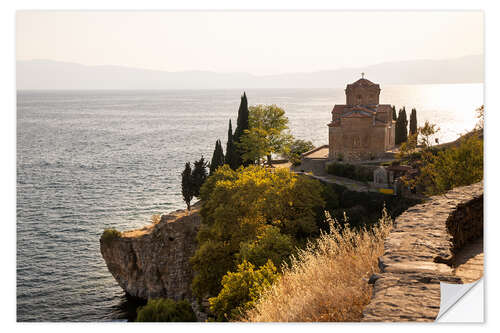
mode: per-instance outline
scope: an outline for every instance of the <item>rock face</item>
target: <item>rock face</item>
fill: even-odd
[[[363,321],[434,321],[440,309],[440,282],[455,283],[468,283],[467,276],[455,266],[463,262],[462,257],[469,243],[473,245],[482,239],[483,229],[483,182],[454,189],[444,195],[432,197],[426,202],[408,209],[395,220],[394,228],[386,240],[384,255],[378,259],[381,273],[371,278],[369,282],[374,284],[372,299],[363,312]],[[475,271],[480,266],[479,277],[482,272],[482,256],[475,256],[472,263]]]
[[[189,263],[189,258],[194,254],[196,247],[196,235],[201,222],[201,217],[199,213],[199,205],[195,205],[189,215],[184,209],[162,216],[160,222],[146,227],[142,229],[123,232],[121,236],[107,241],[100,240],[101,253],[109,270],[118,283],[129,295],[143,299],[161,297],[171,298],[176,300],[185,299],[192,300],[190,285],[193,277],[193,272]]]

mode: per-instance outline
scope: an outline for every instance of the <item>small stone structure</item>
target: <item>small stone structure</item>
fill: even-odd
[[[395,123],[392,118],[392,109],[391,105],[385,104],[379,104],[380,86],[368,80],[363,77],[352,84],[348,84],[345,90],[346,96],[346,104],[339,104],[335,105],[332,111],[332,121],[328,124],[329,128],[329,159],[359,160],[366,159],[371,159],[383,156],[387,150],[394,148],[395,144]]]
[[[427,202],[412,207],[396,218],[394,228],[385,241],[385,251],[383,256],[379,258],[380,274],[371,277],[369,283],[374,283],[373,296],[369,304],[365,307],[363,321],[434,321],[440,310],[440,282],[455,283],[468,283],[472,281],[462,278],[468,274],[457,274],[455,267],[457,256],[467,243],[483,239],[483,182],[454,189],[443,195],[431,197]],[[482,257],[479,256],[475,266],[480,268],[479,277],[482,273]]]
[[[374,186],[379,187],[388,187],[392,185],[393,179],[390,179],[391,174],[382,166],[377,168],[374,171]]]

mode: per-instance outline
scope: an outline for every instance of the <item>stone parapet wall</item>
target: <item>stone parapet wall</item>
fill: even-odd
[[[424,203],[412,207],[396,218],[393,229],[386,240],[384,255],[378,259],[381,273],[371,277],[369,283],[373,283],[373,297],[369,304],[365,307],[363,321],[434,321],[439,312],[440,304],[440,282],[455,283],[463,283],[462,279],[454,274],[453,260],[457,251],[470,241],[482,236],[483,222],[483,182],[454,189],[443,195],[432,197]]]

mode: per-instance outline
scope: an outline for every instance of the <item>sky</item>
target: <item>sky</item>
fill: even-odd
[[[426,59],[445,59],[484,53],[483,16],[482,11],[360,11],[356,12],[342,11],[164,11],[147,12],[126,11],[18,11],[16,17],[16,60],[42,59],[71,62],[87,65],[114,65],[176,72],[193,70],[223,72],[245,72],[258,75],[316,71],[365,66],[385,62]]]

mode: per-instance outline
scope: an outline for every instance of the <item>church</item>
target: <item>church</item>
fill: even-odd
[[[347,161],[366,160],[382,157],[386,151],[393,149],[395,146],[395,122],[392,118],[392,107],[388,104],[379,104],[380,86],[364,78],[364,73],[362,73],[362,78],[353,83],[348,84],[345,90],[346,98],[346,104],[336,104],[332,111],[332,121],[328,124],[329,128],[329,143],[328,160],[343,160]]]

